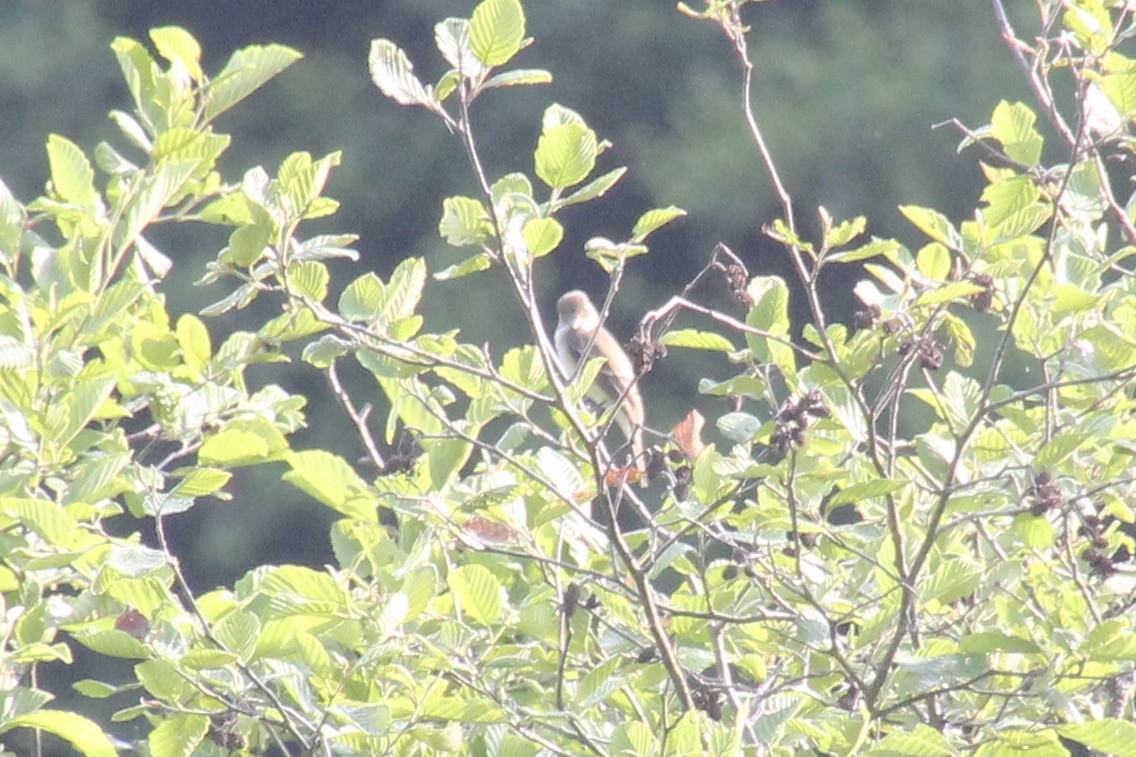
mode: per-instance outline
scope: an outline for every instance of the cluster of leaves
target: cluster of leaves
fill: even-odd
[[[105,186],[76,144],[51,136],[49,191],[25,207],[0,187],[0,640],[0,734],[25,727],[54,732],[88,755],[114,754],[113,729],[57,707],[36,683],[38,666],[70,662],[73,644],[135,663],[131,683],[78,682],[80,695],[123,703],[114,721],[148,720],[144,746],[153,755],[281,753],[708,754],[820,752],[941,755],[1068,754],[1068,743],[1133,755],[1136,676],[1132,528],[1136,286],[1124,262],[1136,241],[1129,205],[1113,197],[1106,157],[1130,151],[1136,64],[1118,49],[1134,32],[1127,4],[1071,0],[1060,17],[1042,19],[1049,43],[1016,45],[1064,162],[1042,164],[1046,145],[1027,104],[999,103],[987,126],[964,130],[964,146],[982,146],[987,187],[973,219],[957,225],[928,207],[902,211],[931,240],[917,251],[883,238],[856,245],[867,223],[820,216],[821,239],[805,241],[747,98],[752,74],[738,2],[717,0],[687,14],[720,25],[746,67],[745,117],[786,212],[766,228],[790,256],[813,319],[791,325],[787,282],[750,273],[724,245],[689,288],[643,319],[633,350],[644,370],[670,347],[702,350],[732,369],[726,381],[702,381],[702,394],[730,398],[730,411],[712,420],[727,444],[705,444],[698,414],[657,440],[647,482],[604,445],[613,414],[581,400],[602,366],[596,359],[571,378],[557,364],[534,288],[542,258],[559,251],[564,207],[601,199],[626,169],[595,175],[606,145],[579,114],[557,103],[546,109],[529,174],[511,167],[497,177],[482,162],[469,106],[487,91],[549,82],[547,71],[503,68],[528,44],[519,0],[483,0],[468,19],[444,19],[434,31],[449,71],[427,86],[394,41],[375,40],[368,63],[375,85],[396,104],[425,108],[455,135],[480,192],[443,201],[440,236],[473,253],[432,273],[439,287],[472,287],[471,274],[504,276],[534,341],[497,357],[449,328],[432,332],[417,307],[430,274],[425,260],[406,259],[387,280],[364,273],[332,300],[328,258],[354,258],[351,235],[304,236],[303,223],[336,210],[322,191],[339,156],[290,155],[273,175],[258,167],[229,184],[215,170],[229,138],[213,132],[212,120],[299,57],[280,45],[245,48],[211,79],[188,32],[169,27],[150,34],[162,66],[135,40],[114,42],[134,109],[111,114],[140,160],[102,144],[94,152]],[[341,516],[331,531],[336,567],[259,566],[229,588],[194,594],[165,538],[164,519],[211,497],[221,500],[234,467],[283,463],[286,480]],[[255,332],[230,334],[215,351],[204,322],[189,314],[172,323],[160,291],[170,263],[143,232],[172,220],[233,228],[204,279],[233,285],[205,316],[272,299],[281,310]],[[328,381],[379,475],[367,477],[332,452],[291,450],[287,436],[304,423],[304,400],[271,385],[250,393],[243,372],[294,342]],[[604,314],[650,234],[683,213],[665,207],[644,212],[625,240],[592,239],[586,254],[611,275]],[[824,269],[865,270],[856,325],[830,323],[816,286]],[[372,375],[386,400],[382,435],[338,380],[337,364],[350,359]],[[721,275],[740,312],[734,316],[689,299],[696,283]],[[1068,123],[1051,92],[1070,76],[1079,106]],[[673,328],[679,317],[698,317],[715,328]],[[1006,38],[1018,39],[995,1]]]

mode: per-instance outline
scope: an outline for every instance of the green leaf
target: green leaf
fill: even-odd
[[[540,69],[517,69],[495,75],[486,80],[482,87],[484,89],[518,86],[548,84],[554,80],[550,72]]]
[[[1017,516],[1013,521],[1012,528],[1026,546],[1036,549],[1043,550],[1051,548],[1056,540],[1056,532],[1052,524],[1044,516],[1034,516],[1028,513]]]
[[[247,662],[254,654],[261,631],[261,624],[257,617],[251,613],[240,609],[229,612],[214,626],[214,634],[227,651],[234,653],[243,661]]]
[[[105,699],[120,693],[130,687],[124,687],[116,686],[92,679],[83,679],[72,684],[73,688],[85,697],[96,699]]]
[[[435,25],[435,43],[442,55],[458,74],[469,79],[477,79],[485,73],[485,67],[477,60],[470,47],[469,30],[470,20],[459,18],[448,18]],[[444,99],[443,95],[439,94],[439,99]]]
[[[58,546],[64,546],[70,544],[76,532],[80,527],[78,521],[65,510],[52,501],[26,498],[0,497],[0,515],[15,519],[26,527],[31,529],[50,544]]]
[[[746,288],[754,303],[746,318],[747,325],[775,336],[788,336],[789,318],[788,311],[789,291],[783,279],[775,276],[759,276],[753,278]],[[775,339],[747,332],[745,336],[747,344],[757,360],[776,364],[788,376],[796,374],[795,357],[790,347],[784,343]]]
[[[295,293],[319,302],[326,297],[330,280],[330,273],[325,265],[317,261],[312,260],[294,264],[288,267],[287,273],[289,285]]]
[[[63,201],[89,210],[95,210],[98,196],[94,186],[94,171],[89,161],[80,148],[68,139],[56,134],[50,134],[47,143],[47,153],[50,167],[52,188],[55,194]]]
[[[762,427],[761,421],[751,414],[740,412],[731,412],[721,416],[716,420],[716,425],[723,435],[733,442],[741,444],[750,444]]]
[[[600,176],[559,201],[556,207],[562,207],[592,200],[602,196],[616,184],[627,171],[627,167],[619,167]]]
[[[1040,469],[1056,467],[1069,457],[1080,446],[1095,436],[1093,432],[1084,428],[1072,428],[1060,432],[1047,442],[1043,446],[1034,459],[1034,465]]]
[[[948,418],[955,427],[960,429],[966,426],[977,411],[981,398],[981,388],[975,380],[952,371],[943,383],[941,400],[945,406]]]
[[[225,429],[207,438],[198,451],[198,462],[204,465],[233,466],[252,464],[267,461],[269,454],[269,446],[261,436],[249,431],[237,429]]]
[[[923,293],[917,300],[917,304],[921,306],[933,306],[941,304],[960,301],[979,293],[985,291],[983,287],[967,281],[955,281]]]
[[[946,217],[934,210],[917,206],[900,206],[899,210],[910,222],[932,239],[953,250],[961,250],[963,246],[962,239],[959,233]]]
[[[225,486],[232,476],[230,472],[212,468],[194,468],[171,491],[171,495],[181,497],[195,497],[211,495]]]
[[[959,649],[964,652],[985,654],[997,652],[1032,654],[1039,654],[1044,651],[1036,644],[1028,639],[995,631],[990,631],[964,635],[959,641]]]
[[[921,723],[916,725],[909,733],[898,730],[892,731],[874,746],[873,753],[889,753],[911,757],[944,757],[955,753],[949,741],[941,733],[930,727]]]
[[[186,363],[196,370],[201,370],[210,360],[212,353],[212,348],[207,328],[201,320],[190,314],[185,314],[179,318],[176,327],[176,337]]]
[[[574,706],[585,708],[590,708],[604,701],[615,691],[626,683],[626,675],[620,674],[620,669],[626,664],[620,656],[614,656],[589,671],[580,681],[577,688]]]
[[[20,241],[23,236],[23,227],[25,219],[25,210],[12,194],[5,182],[0,181],[0,260],[11,260],[20,247]]]
[[[1075,313],[1096,310],[1103,296],[1084,291],[1079,287],[1072,284],[1057,283],[1052,286],[1054,310],[1061,313]]]
[[[366,322],[378,319],[385,300],[385,286],[377,275],[369,272],[357,278],[344,290],[339,299],[338,305],[341,315],[346,319]]]
[[[873,239],[872,241],[858,248],[851,250],[827,254],[824,259],[826,263],[851,263],[882,256],[886,256],[903,248],[896,240],[885,239]]]
[[[368,65],[373,82],[383,94],[401,105],[419,105],[431,107],[436,105],[434,99],[413,73],[413,67],[404,51],[392,42],[385,39],[372,40],[368,61]]]
[[[289,452],[284,459],[293,469],[284,475],[283,479],[329,507],[350,517],[373,522],[377,520],[377,506],[365,483],[341,457],[322,450],[309,450],[301,452]]]
[[[234,230],[229,237],[229,245],[221,254],[221,259],[236,266],[245,267],[250,267],[259,260],[266,250],[269,237],[269,230],[259,225],[245,225]]]
[[[646,254],[648,250],[647,245],[627,243],[616,244],[609,239],[602,237],[594,237],[585,243],[585,251],[586,257],[597,262],[606,273],[610,274],[630,258]]]
[[[997,226],[1013,214],[1033,205],[1040,198],[1040,192],[1033,178],[1027,175],[1017,175],[1010,178],[990,184],[982,191],[982,199],[988,206],[982,210],[983,219],[991,226]]]
[[[288,67],[303,57],[300,53],[284,45],[270,44],[266,45],[251,45],[233,53],[220,73],[215,77],[206,90],[204,114],[211,120],[240,102]]]
[[[1088,722],[1057,726],[1057,730],[1062,736],[1080,743],[1091,749],[1117,757],[1136,757],[1136,724],[1128,721],[1111,718],[1106,718]]]
[[[466,259],[457,264],[448,267],[434,274],[435,279],[441,281],[446,281],[456,279],[489,269],[491,266],[491,258],[485,254],[479,254]]]
[[[553,189],[566,189],[584,180],[593,170],[599,149],[595,133],[583,123],[567,123],[544,128],[534,154],[535,168],[538,177]]]
[[[134,672],[139,681],[152,696],[170,703],[184,703],[194,696],[196,689],[182,676],[174,665],[164,660],[147,660],[135,665]]]
[[[134,102],[146,118],[156,119],[160,114],[155,105],[156,96],[155,77],[159,76],[159,71],[149,52],[138,41],[124,37],[118,37],[111,44]],[[132,117],[120,112],[116,113],[124,119],[112,115],[129,137],[145,150],[149,144],[149,139],[140,125]]]
[[[553,218],[533,218],[526,222],[523,228],[522,235],[530,253],[535,257],[541,257],[555,250],[559,245],[563,237],[563,226]]]
[[[612,754],[618,757],[646,757],[657,754],[657,740],[648,726],[636,719],[623,721],[615,730],[612,736],[611,746]]]
[[[502,587],[496,577],[484,566],[473,564],[452,569],[447,575],[447,584],[460,603],[461,610],[483,625],[491,625],[499,619],[502,609]]]
[[[191,76],[194,81],[199,82],[205,77],[200,65],[201,51],[200,45],[194,37],[184,29],[176,26],[168,26],[149,30],[149,35],[160,55],[172,64],[180,66]]]
[[[470,45],[475,56],[486,66],[500,66],[509,61],[519,50],[524,39],[525,19],[521,3],[517,0],[484,0],[475,7],[470,20]]]
[[[662,345],[725,352],[733,352],[736,348],[731,342],[720,334],[693,329],[683,329],[666,332],[659,340]]]
[[[662,226],[686,215],[686,211],[673,205],[665,208],[652,209],[640,216],[633,228],[631,242],[642,243],[648,235]]]
[[[919,272],[932,281],[941,282],[946,280],[951,270],[951,255],[949,250],[940,243],[930,243],[918,251],[916,258],[916,264]]]
[[[972,365],[977,345],[973,333],[967,324],[961,319],[948,312],[943,312],[942,315],[944,328],[951,343],[955,349],[955,361],[961,367],[965,368]]]
[[[844,488],[827,501],[830,509],[842,504],[858,502],[864,500],[883,496],[902,489],[907,483],[904,479],[877,479],[873,480],[855,483]]]
[[[1006,154],[1012,159],[1031,167],[1037,164],[1041,156],[1043,145],[1043,139],[1034,126],[1036,114],[1021,102],[1010,104],[1003,100],[996,106],[991,119],[992,136],[1001,143]]]
[[[447,197],[443,202],[443,212],[439,227],[439,234],[451,245],[458,247],[486,244],[493,234],[493,228],[490,223],[488,213],[480,201],[464,196]]]
[[[120,545],[112,547],[106,559],[106,565],[123,576],[134,578],[141,577],[167,566],[166,554],[160,550],[152,549],[139,545]]]
[[[113,743],[96,723],[73,712],[45,709],[21,715],[7,720],[0,727],[0,734],[16,728],[25,728],[40,729],[51,733],[68,742],[86,757],[114,757],[118,754]]]
[[[202,742],[209,730],[209,717],[197,714],[167,715],[149,735],[148,744],[153,757],[190,757]]]
[[[389,281],[385,286],[382,314],[384,320],[398,322],[411,317],[415,312],[421,299],[426,281],[426,265],[421,257],[409,257],[401,261],[392,273]]]
[[[863,216],[858,216],[850,220],[845,221],[830,229],[825,237],[824,244],[825,248],[831,248],[843,246],[863,233],[867,225],[867,219]]]

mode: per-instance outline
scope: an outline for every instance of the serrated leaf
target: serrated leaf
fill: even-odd
[[[487,255],[482,253],[468,258],[457,264],[448,267],[434,274],[435,279],[441,281],[446,281],[461,278],[468,275],[489,269],[491,266],[491,258]]]
[[[228,247],[221,254],[222,260],[241,267],[250,267],[259,260],[266,250],[269,237],[269,231],[260,225],[245,225],[236,229],[230,234]]]
[[[461,18],[447,18],[435,26],[435,42],[438,49],[449,64],[455,69],[456,73],[470,79],[477,79],[485,73],[485,67],[476,57],[470,48],[469,29],[469,20]],[[444,99],[439,86],[439,99]]]
[[[338,306],[341,315],[349,320],[362,321],[372,321],[379,317],[385,298],[385,287],[379,277],[373,273],[366,273],[352,281],[339,297]]]
[[[887,255],[903,248],[896,240],[884,239],[873,239],[872,241],[860,247],[850,250],[827,254],[824,259],[826,263],[850,263]]]
[[[475,7],[470,20],[470,46],[475,56],[486,66],[500,66],[509,61],[519,50],[524,39],[525,25],[524,13],[519,0],[484,0]]]
[[[557,203],[558,208],[591,200],[602,196],[620,180],[627,171],[627,167],[619,167],[600,176],[564,198]]]
[[[261,631],[261,624],[257,617],[251,613],[238,609],[230,612],[222,618],[214,627],[213,632],[218,641],[224,645],[224,650],[235,654],[246,662],[252,657],[256,648]]]
[[[533,218],[526,222],[522,231],[522,235],[530,254],[534,257],[540,257],[548,254],[558,247],[563,237],[563,228],[559,222],[551,218]]]
[[[215,77],[206,90],[205,115],[211,120],[240,102],[288,67],[303,57],[298,51],[283,45],[270,44],[248,46],[233,53],[220,73]]]
[[[226,485],[233,475],[229,472],[214,468],[196,468],[184,477],[171,492],[174,496],[187,497],[195,497],[211,495]]]
[[[78,146],[66,138],[56,134],[50,134],[48,139],[46,148],[50,167],[52,188],[57,196],[66,202],[92,211],[96,209],[97,195],[94,185],[94,171],[89,161]]]
[[[1035,516],[1028,514],[1023,514],[1016,517],[1013,521],[1012,528],[1025,545],[1034,549],[1043,550],[1051,548],[1056,540],[1056,532],[1052,524],[1044,516]]]
[[[932,209],[908,205],[910,206],[900,206],[899,210],[908,220],[930,238],[954,250],[962,250],[962,236],[944,215]]]
[[[968,325],[961,319],[948,312],[943,312],[943,324],[949,339],[955,350],[955,361],[959,367],[966,368],[973,364],[977,344],[973,334]]]
[[[491,625],[497,621],[502,611],[502,587],[497,578],[485,566],[470,564],[453,569],[447,575],[447,584],[460,603],[461,610],[483,625]]]
[[[367,486],[350,465],[339,456],[320,450],[309,450],[301,452],[289,452],[284,459],[293,468],[283,476],[285,480],[324,504],[347,516],[373,522],[377,520],[377,507],[373,496],[368,493]]]
[[[117,751],[113,743],[97,724],[86,718],[71,712],[47,709],[42,709],[5,720],[3,724],[4,731],[20,728],[40,729],[51,733],[68,742],[86,757],[116,757]]]
[[[959,649],[964,652],[985,654],[997,652],[1032,654],[1040,654],[1043,650],[1031,640],[996,631],[989,631],[964,635],[959,640]]]
[[[725,352],[733,352],[736,348],[732,343],[720,334],[693,329],[683,329],[666,332],[659,340],[662,345]]]
[[[224,429],[206,439],[198,451],[198,462],[205,465],[233,466],[250,464],[265,461],[269,453],[268,444],[262,437],[252,432],[238,429]]]
[[[146,691],[154,697],[172,703],[184,702],[193,696],[197,690],[181,676],[173,664],[164,660],[155,660],[144,661],[134,666],[135,675]]]
[[[916,265],[920,273],[932,281],[941,282],[946,280],[951,270],[951,253],[946,247],[938,243],[931,243],[920,249],[916,257]]]
[[[862,234],[867,227],[867,219],[863,216],[858,216],[852,219],[845,221],[830,229],[825,238],[824,242],[825,248],[841,247]]]
[[[868,499],[883,496],[902,489],[907,482],[901,479],[876,479],[869,481],[854,483],[844,488],[829,499],[827,505],[830,509],[842,504],[857,502]]]
[[[330,279],[330,274],[325,264],[312,260],[292,264],[287,270],[288,282],[293,292],[304,297],[320,302],[327,296]]]
[[[402,105],[411,105],[434,106],[433,99],[413,72],[413,66],[404,51],[392,42],[385,39],[372,40],[368,61],[369,68],[372,80],[382,93]]]
[[[439,225],[439,234],[450,244],[457,247],[485,244],[493,234],[493,228],[490,223],[488,213],[481,202],[472,198],[461,196],[447,197],[443,202],[443,213]]]
[[[1019,102],[1011,104],[1003,100],[996,106],[991,119],[991,136],[1001,143],[1006,154],[1012,159],[1031,167],[1037,164],[1040,159],[1043,146],[1043,139],[1034,126],[1036,115],[1030,108]]]
[[[197,714],[167,715],[149,735],[148,746],[153,757],[190,757],[204,739],[209,729],[209,717]]]
[[[1115,757],[1136,757],[1136,724],[1128,721],[1111,718],[1105,718],[1089,722],[1057,726],[1058,733],[1087,747]]]
[[[897,730],[893,731],[875,745],[873,752],[900,754],[910,757],[945,757],[954,753],[954,749],[944,736],[933,728],[923,724],[916,724],[910,733]]]
[[[959,301],[985,291],[984,287],[968,281],[955,281],[925,292],[917,300],[917,304],[921,306],[930,306]]]
[[[204,77],[200,64],[201,48],[196,39],[185,29],[175,26],[167,26],[150,30],[149,35],[160,55],[172,64],[180,65],[196,82],[200,82]]]
[[[552,83],[553,77],[551,73],[542,69],[518,69],[494,75],[486,80],[482,87],[484,89],[518,86],[547,84]]]
[[[687,214],[685,210],[672,205],[665,208],[651,209],[639,217],[632,231],[631,241],[638,243],[643,242],[649,234],[666,224]]]
[[[544,128],[534,155],[535,169],[539,178],[554,189],[566,189],[584,180],[593,170],[598,152],[598,145],[595,133],[583,123],[567,123]]]

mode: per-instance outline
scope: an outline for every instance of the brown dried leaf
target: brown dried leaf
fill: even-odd
[[[682,421],[673,428],[671,435],[681,452],[692,462],[698,458],[706,446],[702,439],[702,433],[706,422],[704,416],[696,409],[692,409]]]
[[[466,532],[485,542],[507,543],[521,541],[521,535],[514,529],[503,523],[492,521],[480,516],[476,516],[469,519],[464,526]]]

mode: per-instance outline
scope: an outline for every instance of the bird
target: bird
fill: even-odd
[[[558,323],[554,335],[554,344],[558,358],[566,376],[570,379],[576,376],[580,365],[595,357],[603,357],[605,362],[588,394],[589,398],[605,407],[610,407],[619,402],[615,420],[630,443],[636,468],[642,473],[646,467],[643,443],[643,428],[645,421],[645,407],[631,360],[611,332],[601,324],[598,311],[588,295],[580,290],[571,290],[562,295],[557,302]]]

